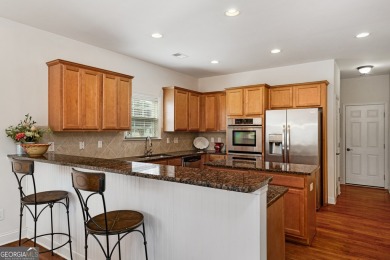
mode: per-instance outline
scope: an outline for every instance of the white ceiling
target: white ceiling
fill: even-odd
[[[390,0],[267,0],[197,0],[193,1],[177,0],[51,0],[0,0],[0,16],[12,20],[87,43],[163,66],[198,78],[254,70],[269,68],[330,59],[335,59],[341,70],[342,78],[359,77],[356,67],[369,64],[374,66],[373,75],[390,74]],[[241,13],[238,17],[226,17],[223,12],[232,7],[239,9]],[[355,38],[356,34],[365,31],[372,33],[368,38],[360,39]],[[178,52],[190,56],[184,59],[175,58],[171,55]],[[153,39],[150,35],[155,32],[160,32],[165,36],[160,39]],[[281,48],[282,52],[276,55],[269,52],[274,48]],[[220,64],[210,64],[213,59],[219,60]]]

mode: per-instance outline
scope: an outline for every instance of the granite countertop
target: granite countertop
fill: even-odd
[[[189,156],[194,155],[211,154],[222,155],[226,155],[225,151],[221,153],[216,153],[215,151],[211,150],[209,151],[189,150],[188,151],[184,151],[172,152],[160,154],[155,154],[147,157],[141,156],[137,156],[125,157],[117,158],[115,159],[121,160],[137,162],[145,162],[159,160],[169,159],[177,157]],[[162,155],[164,156],[159,156]]]
[[[316,165],[295,164],[289,163],[285,163],[271,162],[263,161],[261,157],[258,157],[256,160],[252,161],[236,159],[232,159],[229,156],[227,160],[219,160],[210,162],[206,162],[205,165],[213,167],[223,168],[227,168],[241,170],[249,170],[247,169],[258,171],[263,171],[288,174],[292,174],[309,175],[311,174],[320,167]]]
[[[110,172],[127,175],[153,179],[194,185],[220,189],[232,191],[248,193],[253,192],[268,184],[272,179],[272,177],[263,176],[255,172],[225,172],[216,170],[189,168],[138,162],[133,162],[115,159],[105,159],[57,154],[53,153],[48,153],[43,156],[36,158],[32,158],[25,155],[8,155],[9,158],[28,160],[32,160],[37,162],[84,168],[97,171]]]
[[[274,202],[275,202],[288,191],[288,188],[283,186],[269,185],[268,184],[267,199],[267,207],[271,206]]]

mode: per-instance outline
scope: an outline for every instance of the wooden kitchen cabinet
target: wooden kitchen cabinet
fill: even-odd
[[[316,187],[315,178],[317,170],[309,175],[297,175],[278,173],[261,172],[261,174],[268,176],[272,176],[273,178],[270,184],[275,185],[284,186],[289,188],[288,192],[284,195],[284,212],[286,241],[287,240],[307,245],[310,245],[316,233]]]
[[[299,86],[294,87],[295,107],[314,107],[321,106],[321,84],[315,84],[311,85],[307,85]]]
[[[262,87],[255,87],[251,88],[244,88],[244,101],[245,99],[244,108],[244,114],[247,116],[252,116],[262,115],[264,111],[263,104],[263,94],[264,88]]]
[[[271,87],[269,93],[269,101],[271,109],[290,108],[318,107],[326,107],[326,87],[329,83],[325,81],[321,81],[319,82],[314,82],[297,84],[277,86]]]
[[[271,87],[269,91],[269,101],[270,107],[271,109],[280,108],[292,108],[293,106],[293,94],[292,87],[281,87],[275,88]]]
[[[49,71],[49,84],[48,88],[49,96],[48,108],[49,114],[49,126],[52,131],[93,131],[130,129],[131,87],[131,81],[133,77],[118,73],[88,66],[62,60],[55,60],[47,63]],[[112,78],[107,82],[106,80],[107,74]]]
[[[192,92],[188,92],[188,130],[191,131],[199,131],[200,127],[200,94]]]
[[[264,84],[256,85],[226,89],[226,110],[227,116],[232,117],[238,116],[249,117],[256,117],[263,115],[266,108],[268,108],[268,85]]]
[[[244,98],[243,93],[243,89],[241,88],[238,88],[234,89],[227,89],[226,92],[226,110],[227,116],[243,116],[244,112],[243,107]]]
[[[176,157],[178,158],[174,158],[168,159],[167,164],[167,165],[176,166],[182,166],[182,158],[180,157]]]
[[[220,160],[226,160],[226,155],[222,154],[207,154],[207,160],[205,161],[210,162]]]
[[[217,131],[226,131],[226,94],[225,92],[221,92],[217,94],[218,110],[217,108],[218,114],[218,122]]]
[[[107,130],[114,130],[119,129],[128,130],[130,129],[131,115],[131,108],[129,102],[131,99],[131,82],[129,79],[108,74],[104,75],[103,83],[102,100],[103,104],[102,111],[103,118],[102,125],[102,129]]]
[[[285,205],[284,196],[281,197],[271,205],[267,207],[267,259],[274,260],[285,260],[285,233],[284,229],[285,217],[284,209]]]

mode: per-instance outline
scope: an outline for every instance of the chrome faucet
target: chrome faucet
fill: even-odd
[[[145,143],[144,156],[151,156],[152,154],[152,141],[149,135],[148,137],[146,137]]]

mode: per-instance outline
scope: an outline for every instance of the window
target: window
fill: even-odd
[[[125,139],[141,138],[150,137],[158,138],[159,134],[158,109],[158,98],[140,95],[134,95],[132,98],[132,114],[131,131],[125,132]]]

